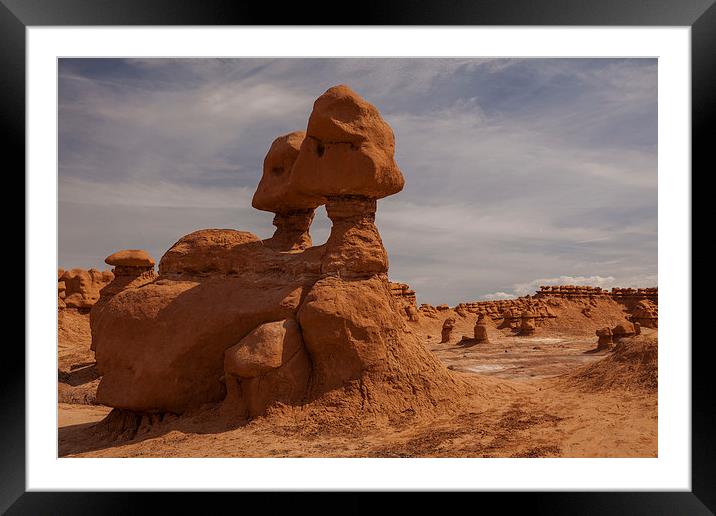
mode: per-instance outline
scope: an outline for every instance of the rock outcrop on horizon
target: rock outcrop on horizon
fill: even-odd
[[[274,214],[275,234],[265,241],[248,232],[231,229],[205,229],[183,236],[161,258],[157,276],[114,292],[96,309],[92,330],[98,368],[103,374],[96,397],[99,403],[130,411],[179,413],[224,399],[223,408],[241,417],[258,416],[275,404],[297,405],[320,401],[325,396],[339,396],[343,404],[393,416],[408,411],[432,410],[466,392],[467,384],[449,371],[406,327],[387,280],[388,256],[374,222],[378,199],[401,191],[405,180],[394,159],[394,136],[376,108],[345,86],[335,86],[316,100],[305,133],[293,132],[274,140],[264,162],[263,174],[251,205]],[[312,247],[309,230],[315,208],[323,204],[333,225],[326,244]]]

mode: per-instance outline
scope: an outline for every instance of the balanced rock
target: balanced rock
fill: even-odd
[[[319,197],[359,196],[374,199],[382,198],[399,192],[404,187],[404,179],[394,159],[394,136],[391,128],[383,119],[375,106],[367,102],[345,85],[339,85],[329,89],[315,101],[303,142],[292,173],[291,183],[300,194]]]
[[[257,209],[276,213],[273,222],[277,229],[272,237],[264,241],[267,246],[284,251],[294,251],[306,249],[312,245],[309,230],[316,207],[326,202],[323,197],[299,193],[292,183],[293,168],[306,133],[297,131],[278,137],[272,144],[264,160],[262,177],[252,200],[252,206]]]
[[[97,324],[97,319],[104,306],[112,297],[129,288],[137,288],[152,281],[155,277],[154,268],[155,261],[145,250],[123,250],[113,253],[105,259],[105,263],[115,266],[112,270],[113,276],[112,280],[99,291],[99,298],[90,311],[90,329],[93,334]],[[96,351],[95,341],[93,338],[89,349]]]
[[[105,263],[116,267],[141,268],[150,268],[155,265],[155,261],[146,251],[137,249],[128,249],[115,252],[105,259]]]
[[[388,258],[375,223],[376,200],[401,190],[404,180],[395,162],[393,133],[376,109],[345,86],[331,88],[315,102],[304,140],[299,132],[276,139],[264,161],[263,177],[253,201],[255,207],[275,213],[276,234],[265,241],[250,233],[231,229],[203,229],[179,239],[160,259],[158,276],[140,287],[126,288],[109,299],[98,311],[93,333],[98,368],[103,375],[97,394],[98,403],[129,411],[181,413],[204,404],[223,400],[222,409],[241,417],[254,417],[282,404],[328,403],[332,407],[353,407],[353,411],[381,413],[390,418],[445,406],[472,389],[462,378],[453,376],[407,327],[393,300],[387,276]],[[333,225],[326,244],[312,247],[307,237],[314,207],[324,203]]]

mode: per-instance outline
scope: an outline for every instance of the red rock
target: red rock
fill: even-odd
[[[298,210],[314,209],[318,206],[325,203],[325,199],[321,196],[316,197],[300,193],[291,181],[295,162],[305,136],[305,132],[297,131],[276,138],[272,144],[264,160],[262,177],[252,199],[252,206],[257,209],[277,213],[288,213]]]
[[[106,258],[104,262],[110,265],[124,267],[153,267],[155,263],[154,259],[144,250],[132,249],[117,251]]]
[[[612,330],[608,327],[604,327],[596,330],[596,334],[598,338],[598,343],[596,351],[607,350],[611,349],[613,346]]]
[[[406,327],[397,310],[387,278],[388,258],[375,223],[376,199],[401,190],[404,180],[393,159],[394,145],[392,132],[375,108],[344,87],[331,88],[316,103],[296,160],[291,167],[300,135],[288,135],[275,141],[264,163],[264,175],[253,205],[276,213],[276,234],[265,241],[250,233],[227,229],[200,230],[182,238],[167,251],[159,263],[159,276],[136,288],[131,286],[114,294],[97,312],[93,333],[98,368],[103,375],[96,401],[116,408],[134,411],[180,413],[203,404],[224,400],[222,410],[251,417],[264,413],[271,405],[341,399],[343,404],[352,399],[361,410],[379,411],[392,417],[407,410],[434,410],[468,390],[467,384],[455,378]],[[327,214],[333,223],[329,240],[322,246],[309,247],[308,228],[314,211],[306,198],[325,198]]]
[[[251,417],[260,415],[273,403],[297,403],[305,397],[311,371],[311,363],[304,346],[300,328],[293,318],[260,325],[235,345],[227,349],[224,354],[224,369],[226,376],[227,396],[224,404],[231,405],[233,410]]]
[[[95,269],[83,270],[85,269],[72,269],[64,272],[59,279],[65,285],[63,301],[68,308],[90,309],[100,298],[100,290],[115,277],[110,271],[99,271]]]
[[[390,127],[382,118],[377,109],[346,86],[340,85],[329,89],[315,101],[309,120],[307,130],[294,166],[291,182],[299,193],[320,197],[361,196],[375,199],[394,194],[402,190],[404,183],[402,174],[394,160],[394,136]]]
[[[445,320],[442,327],[441,334],[441,343],[445,343],[449,341],[451,336],[452,331],[455,325],[455,319],[450,317]]]

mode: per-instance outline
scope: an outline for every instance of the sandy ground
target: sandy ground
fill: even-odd
[[[439,345],[439,323],[429,323],[412,327],[448,367],[480,383],[480,393],[465,401],[457,412],[437,416],[430,420],[408,421],[398,426],[379,425],[369,428],[318,431],[285,421],[279,424],[267,418],[259,418],[247,424],[238,425],[222,421],[215,408],[207,407],[202,412],[180,418],[173,417],[144,426],[132,440],[118,442],[97,438],[94,425],[110,412],[109,408],[91,404],[91,396],[78,403],[74,398],[61,395],[58,410],[60,456],[83,457],[655,457],[657,453],[657,398],[655,390],[607,388],[592,392],[565,381],[565,377],[607,358],[607,353],[589,353],[595,346],[596,338],[584,335],[570,336],[539,333],[531,337],[516,337],[508,331],[491,330],[491,344],[468,347],[459,344],[462,327],[458,328],[450,342]],[[93,365],[82,352],[73,353],[64,348],[65,366],[75,384],[63,389],[75,392],[92,392],[98,380],[92,371]],[[72,355],[81,363],[67,365]],[[646,334],[656,337],[655,330],[645,330]],[[466,320],[462,325],[469,329],[472,322]]]

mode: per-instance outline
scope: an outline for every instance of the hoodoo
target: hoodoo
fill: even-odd
[[[315,101],[306,132],[293,132],[275,139],[264,160],[263,173],[251,205],[274,214],[275,235],[265,240],[247,232],[230,229],[205,229],[180,238],[161,258],[158,276],[115,292],[96,308],[93,338],[98,366],[103,375],[96,397],[101,404],[137,412],[181,412],[224,399],[223,407],[240,416],[251,417],[263,414],[272,404],[303,405],[339,397],[342,405],[389,415],[431,410],[468,392],[468,384],[452,373],[409,331],[396,303],[387,278],[388,257],[375,223],[377,200],[400,191],[405,181],[394,159],[394,135],[378,110],[344,85],[331,88]],[[309,231],[315,208],[324,204],[332,224],[330,236],[323,246],[312,246]]]
[[[115,295],[128,288],[136,288],[149,282],[155,278],[154,266],[156,261],[144,250],[133,249],[119,251],[112,254],[105,259],[105,263],[114,266],[112,270],[113,279],[99,291],[99,298],[90,311],[90,327],[93,332],[96,326],[98,314],[102,311],[103,306]],[[95,351],[95,342],[93,338],[90,350]]]

